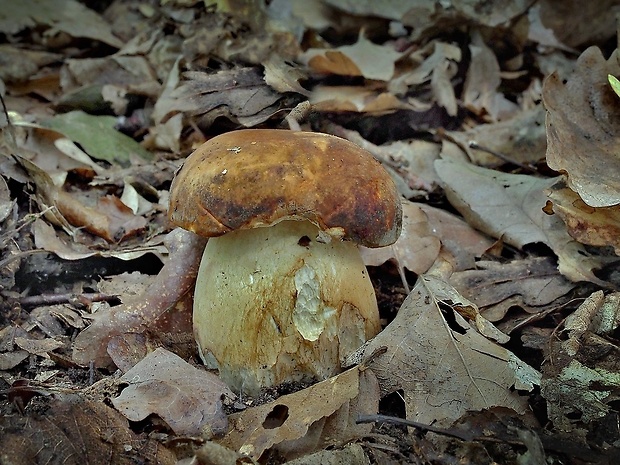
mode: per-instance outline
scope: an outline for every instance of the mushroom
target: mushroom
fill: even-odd
[[[381,329],[375,293],[357,246],[380,247],[394,243],[400,234],[402,212],[399,195],[390,176],[370,154],[347,140],[325,134],[284,130],[248,129],[225,133],[206,142],[189,156],[171,184],[169,217],[174,224],[209,239],[204,251],[196,282],[193,313],[194,334],[206,367],[218,369],[223,380],[236,391],[255,395],[262,388],[290,381],[325,379],[341,371],[341,361]]]

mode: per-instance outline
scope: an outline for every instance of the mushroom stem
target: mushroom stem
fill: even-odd
[[[261,388],[285,382],[326,378],[340,372],[340,361],[381,330],[374,290],[356,245],[347,241],[332,240],[327,243],[316,240],[321,231],[309,221],[283,221],[270,227],[233,231],[223,236],[210,239],[205,249],[197,279],[194,304],[194,330],[201,356],[207,366],[219,369],[222,379],[235,390],[255,395]]]

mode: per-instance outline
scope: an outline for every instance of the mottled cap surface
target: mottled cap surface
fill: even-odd
[[[220,236],[230,231],[271,225],[287,219],[307,219],[332,236],[355,241],[368,247],[379,247],[393,244],[400,234],[402,213],[400,196],[390,176],[371,154],[345,139],[320,133],[277,130],[248,129],[229,132],[209,140],[190,155],[175,177],[171,187],[169,217],[174,224],[203,236]]]

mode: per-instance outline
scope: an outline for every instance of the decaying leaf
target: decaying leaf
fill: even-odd
[[[532,176],[508,174],[449,160],[436,160],[435,165],[438,174],[444,183],[444,188],[449,201],[464,217],[470,225],[494,237],[520,248],[527,244],[539,242],[550,246],[559,258],[559,271],[572,281],[586,280],[604,285],[604,283],[593,274],[592,269],[600,266],[600,261],[588,254],[583,247],[570,237],[563,222],[558,218],[548,215],[542,210],[547,200],[544,190],[552,186],[557,180],[556,178],[544,179]]]
[[[597,47],[590,47],[582,53],[578,59],[574,72],[564,84],[558,74],[554,72],[544,81],[543,98],[547,112],[547,135],[548,141],[547,162],[551,168],[566,173],[568,185],[572,190],[576,191],[584,202],[591,207],[607,207],[620,204],[620,178],[617,174],[620,170],[620,106],[616,95],[608,84],[607,79],[608,74],[620,75],[620,53],[617,49],[607,61]]]
[[[118,258],[122,260],[134,260],[148,253],[153,253],[160,256],[165,254],[166,250],[162,243],[162,235],[153,238],[147,241],[138,247],[132,245],[127,248],[121,247],[115,248],[111,250],[95,250],[77,242],[67,235],[55,230],[51,225],[40,219],[34,221],[32,228],[37,248],[51,252],[66,260],[79,260],[93,256],[110,257]]]
[[[463,92],[463,98],[465,107],[480,114],[487,113],[493,122],[504,119],[516,112],[517,106],[498,91],[501,82],[500,75],[500,68],[495,55],[482,39],[481,34],[473,33],[470,48],[472,57],[470,66],[468,70]]]
[[[365,352],[366,356],[384,345],[388,352],[375,358],[369,365],[377,375],[383,394],[403,390],[408,419],[428,424],[448,425],[469,410],[480,410],[498,406],[507,407],[524,414],[528,409],[526,398],[520,396],[515,390],[530,390],[540,382],[540,374],[509,351],[481,335],[453,308],[457,307],[465,310],[464,301],[450,285],[431,275],[422,275],[402,306],[393,322],[367,345]],[[468,302],[470,309],[476,307]]]
[[[179,435],[200,436],[208,437],[225,433],[228,428],[228,421],[223,409],[223,397],[233,400],[237,396],[216,376],[209,372],[193,367],[178,356],[160,347],[148,355],[122,376],[121,380],[129,384],[118,397],[112,399],[113,405],[131,421],[141,421],[154,412],[165,420],[174,432]]]
[[[85,464],[102,465],[113,463],[120,465],[130,465],[144,459],[144,451],[148,450],[149,461],[163,465],[172,465],[177,462],[174,454],[156,441],[145,437],[140,438],[130,430],[127,420],[119,413],[104,403],[85,399],[75,394],[68,395],[57,393],[46,408],[27,410],[25,415],[0,415],[0,446],[3,462],[18,465],[27,465],[39,463],[71,465],[81,465]]]
[[[510,118],[499,122],[478,125],[466,131],[447,131],[449,137],[458,144],[461,149],[467,153],[469,159],[475,164],[488,167],[498,166],[506,162],[489,151],[495,152],[516,163],[535,163],[544,159],[546,148],[546,134],[544,120],[544,110],[541,104],[534,108],[519,112]],[[469,145],[473,141],[479,149],[474,149]]]
[[[267,450],[273,447],[288,458],[292,458],[311,453],[327,446],[342,444],[354,438],[362,436],[370,431],[369,425],[357,425],[355,421],[358,415],[377,413],[379,394],[377,381],[371,370],[361,370],[357,366],[340,374],[292,394],[281,396],[275,401],[245,410],[230,417],[232,429],[220,442],[225,446],[257,460]]]
[[[578,413],[580,423],[591,429],[592,423],[603,418],[610,410],[612,405],[620,399],[620,380],[618,346],[614,341],[603,338],[617,329],[620,323],[620,294],[616,292],[605,296],[602,291],[597,291],[588,297],[577,310],[565,319],[563,331],[566,339],[551,338],[546,356],[549,362],[544,365],[541,392],[545,398],[552,400],[548,405],[549,417],[556,427],[566,430],[572,430],[570,417]]]
[[[427,204],[420,204],[420,207],[426,215],[433,234],[438,237],[441,241],[442,248],[450,254],[453,258],[454,267],[455,271],[459,271],[473,268],[475,265],[475,259],[481,257],[486,251],[492,247],[493,241],[489,238],[476,230],[461,218],[454,214]]]

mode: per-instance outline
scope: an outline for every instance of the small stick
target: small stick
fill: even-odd
[[[508,163],[513,164],[529,172],[536,172],[536,168],[529,164],[525,164],[510,158],[504,154],[493,150],[489,148],[481,146],[476,142],[472,140],[468,142],[468,147],[474,149],[483,151],[493,155],[498,158]]]
[[[83,304],[91,302],[114,301],[119,299],[119,295],[111,295],[100,293],[88,293],[78,294],[65,293],[61,294],[44,294],[22,297],[17,301],[23,306],[31,306],[52,305],[68,303],[78,303]]]

